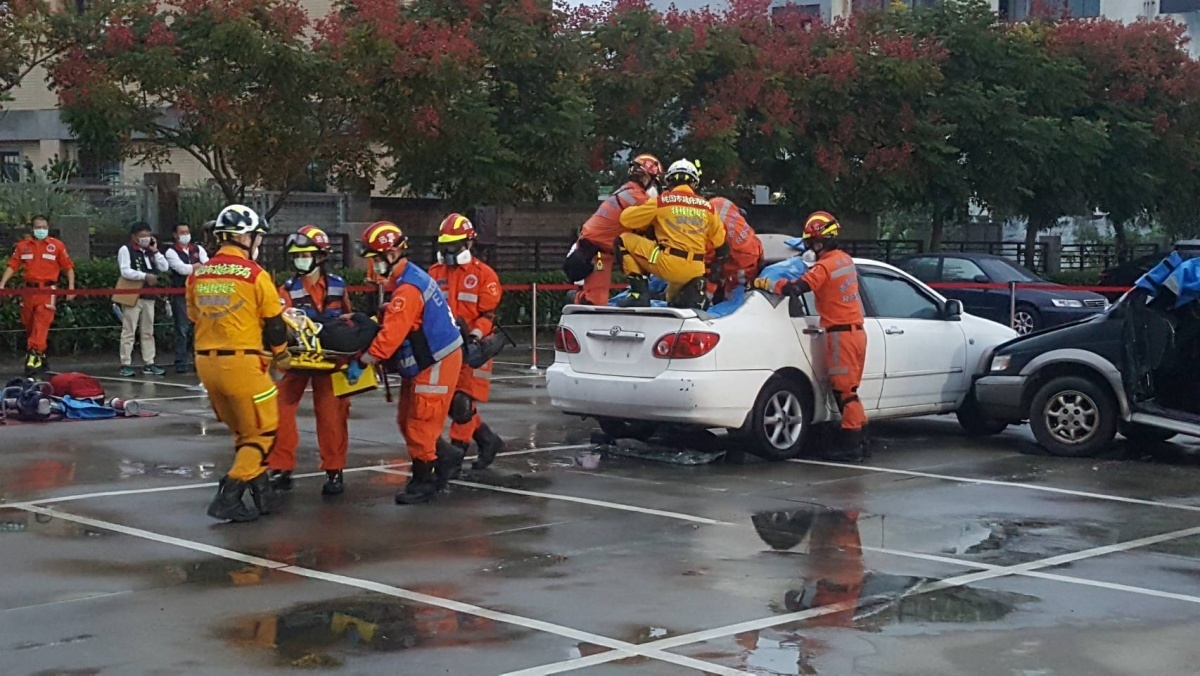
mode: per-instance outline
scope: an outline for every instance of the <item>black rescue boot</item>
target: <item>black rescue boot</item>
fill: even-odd
[[[412,463],[412,475],[404,490],[395,496],[395,503],[400,504],[418,504],[428,502],[436,498],[437,490],[437,484],[434,474],[434,463],[414,459]]]
[[[840,429],[837,435],[837,444],[835,448],[823,453],[822,458],[828,461],[862,463],[866,458],[863,429],[852,430]]]
[[[256,520],[259,516],[258,510],[253,507],[247,507],[243,502],[242,497],[249,485],[245,482],[225,477],[220,480],[217,494],[209,505],[207,513],[210,517],[223,521],[247,522]]]
[[[627,296],[618,302],[618,307],[651,307],[651,301],[648,278],[643,275],[629,275],[629,291]]]
[[[706,296],[706,292],[705,279],[701,277],[693,280],[682,287],[676,296],[669,304],[671,307],[683,309],[701,309]]]
[[[439,437],[437,443],[436,482],[437,490],[441,491],[446,489],[450,481],[459,478],[466,453],[466,447],[462,445],[448,442],[444,439]]]
[[[269,474],[269,480],[276,491],[283,492],[287,492],[292,490],[293,484],[292,471],[288,470],[272,470]]]
[[[264,472],[249,483],[252,501],[260,515],[268,515],[272,513],[276,500],[275,491],[273,486],[269,479],[267,472]]]
[[[326,470],[327,479],[323,486],[321,491],[322,495],[330,496],[341,495],[344,491],[343,470]]]
[[[499,452],[504,451],[504,441],[485,424],[481,424],[473,436],[479,450],[477,459],[472,463],[472,469],[481,470],[490,466]]]

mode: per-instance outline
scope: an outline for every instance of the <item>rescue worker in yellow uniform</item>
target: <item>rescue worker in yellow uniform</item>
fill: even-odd
[[[492,268],[472,254],[472,250],[477,234],[472,222],[460,214],[452,213],[444,219],[439,229],[439,261],[429,269],[429,275],[435,280],[445,296],[467,344],[483,340],[494,332],[494,317],[501,300],[501,290],[498,276]],[[489,467],[504,446],[503,440],[482,421],[475,404],[488,401],[494,361],[490,360],[475,369],[464,361],[450,406],[450,441],[465,453],[473,439],[478,446],[478,457],[472,466],[475,470]]]
[[[705,293],[705,253],[710,244],[715,253],[714,267],[721,267],[730,254],[725,227],[710,203],[696,193],[700,177],[699,167],[687,160],[678,160],[669,167],[665,175],[666,192],[642,205],[626,208],[620,215],[621,225],[628,230],[618,238],[615,249],[630,284],[629,296],[620,303],[626,307],[647,307],[651,305],[648,275],[656,275],[667,282],[666,301],[674,307],[697,307]],[[653,240],[633,232],[653,226]]]
[[[267,476],[267,459],[274,445],[278,422],[276,379],[288,368],[287,331],[278,294],[269,274],[255,262],[267,224],[251,208],[232,204],[221,211],[213,229],[220,251],[188,278],[186,293],[188,316],[195,324],[196,369],[218,419],[229,427],[234,437],[235,457],[206,513],[217,520],[250,521],[270,512],[270,488]],[[254,504],[248,507],[242,499],[248,487]]]

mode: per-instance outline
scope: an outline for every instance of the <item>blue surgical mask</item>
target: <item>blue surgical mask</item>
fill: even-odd
[[[33,236],[38,240],[43,240],[47,238],[50,230],[43,228],[34,228],[33,231]]]

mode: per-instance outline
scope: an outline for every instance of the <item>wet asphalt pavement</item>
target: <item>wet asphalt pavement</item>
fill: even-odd
[[[550,409],[542,380],[519,365],[498,366],[492,401],[481,409],[512,452],[428,506],[393,505],[407,462],[390,407],[378,393],[354,399],[347,492],[338,498],[321,498],[319,477],[300,478],[277,514],[243,526],[216,524],[203,511],[231,457],[228,435],[210,416],[190,377],[104,382],[111,396],[142,398],[162,415],[141,419],[0,426],[0,674],[163,674],[327,671],[351,674],[688,674],[1188,674],[1200,672],[1200,463],[1196,449],[1180,442],[1155,449],[1119,445],[1100,460],[1066,460],[1041,455],[1025,427],[983,441],[963,437],[951,416],[876,425],[874,455],[864,467],[800,461],[775,463],[724,461],[694,467],[604,456],[595,470],[582,467],[594,427]],[[317,470],[311,418],[301,418],[300,472]]]

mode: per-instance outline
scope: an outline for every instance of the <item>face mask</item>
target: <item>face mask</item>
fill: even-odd
[[[191,239],[191,235],[181,235],[176,238],[180,246],[186,246],[190,244]]]
[[[33,230],[33,236],[38,240],[43,240],[47,238],[49,233],[48,229],[38,228]]]
[[[142,248],[146,248],[150,246],[151,238],[149,237],[141,237],[137,239],[138,246]]]
[[[464,248],[458,252],[450,251],[445,251],[441,252],[441,258],[443,263],[450,266],[459,266],[464,265],[470,262],[472,258],[470,249]]]
[[[293,259],[294,267],[300,272],[307,273],[313,269],[314,261],[311,257],[307,258],[297,258]]]
[[[815,263],[817,259],[815,252],[808,250],[802,253],[801,258],[804,263],[811,265]]]

